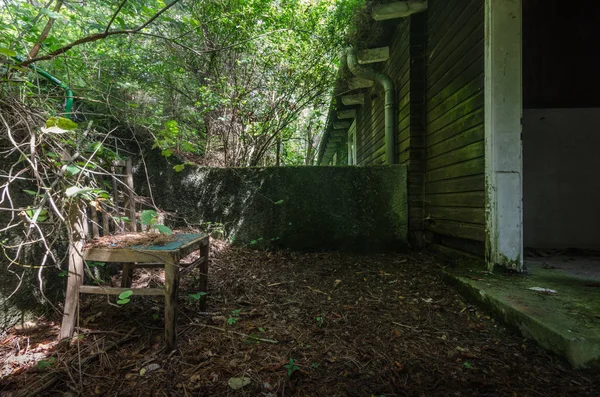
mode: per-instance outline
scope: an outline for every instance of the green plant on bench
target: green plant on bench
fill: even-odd
[[[168,227],[162,224],[158,224],[159,214],[154,210],[143,210],[140,215],[140,223],[145,226],[146,226],[150,229],[155,229],[161,233],[161,234],[165,234],[169,235],[174,232]]]

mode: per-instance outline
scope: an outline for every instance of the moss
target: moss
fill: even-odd
[[[588,280],[570,277],[557,269],[545,269],[540,266],[534,268],[529,275],[504,272],[494,273],[483,273],[478,269],[461,266],[446,271],[445,276],[470,298],[484,306],[503,322],[516,328],[526,336],[535,340],[544,347],[566,358],[576,367],[598,367],[600,360],[600,322],[596,316],[600,308],[600,290]],[[532,287],[542,287],[556,290],[556,295],[542,295],[528,289]]]
[[[171,165],[157,155],[146,163],[153,165],[149,171],[156,203],[161,209],[176,213],[184,219],[187,224],[200,225],[208,221],[223,224],[226,233],[234,242],[264,248],[280,248],[302,250],[330,250],[377,251],[406,247],[407,227],[406,167],[402,165],[358,167],[322,167],[216,168],[188,167],[179,173],[173,171]],[[136,186],[145,187],[145,178],[139,174],[139,181]]]

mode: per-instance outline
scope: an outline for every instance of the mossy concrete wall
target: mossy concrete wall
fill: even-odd
[[[160,209],[178,214],[173,219],[175,223],[198,226],[208,222],[221,223],[230,239],[236,243],[296,250],[332,250],[377,251],[406,248],[407,225],[406,167],[402,165],[357,167],[281,167],[259,168],[206,168],[186,166],[182,172],[174,172],[172,164],[161,158],[153,158],[146,161],[154,199]],[[143,195],[148,195],[147,181],[140,166],[136,171],[136,190]]]

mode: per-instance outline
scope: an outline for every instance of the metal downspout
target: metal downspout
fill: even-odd
[[[374,81],[381,85],[385,92],[385,154],[386,164],[396,164],[396,129],[395,94],[394,82],[388,75],[382,72],[375,71],[359,65],[358,60],[357,52],[353,47],[349,47],[345,50],[347,65],[351,72],[358,77]]]
[[[71,119],[71,116],[73,104],[73,93],[69,86],[60,80],[50,74],[44,70],[30,63],[29,67],[36,72],[45,78],[50,81],[64,90],[66,95],[65,110],[65,117]],[[23,62],[25,60],[18,56],[11,57],[19,62]]]

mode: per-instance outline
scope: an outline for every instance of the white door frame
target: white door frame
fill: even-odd
[[[486,261],[490,269],[498,264],[518,271],[523,271],[522,141],[521,137],[522,129],[522,0],[485,0],[485,83],[484,87],[485,105],[485,170],[486,192]]]
[[[356,120],[354,120],[348,130],[347,136],[348,146],[348,165],[357,165],[356,134]]]

